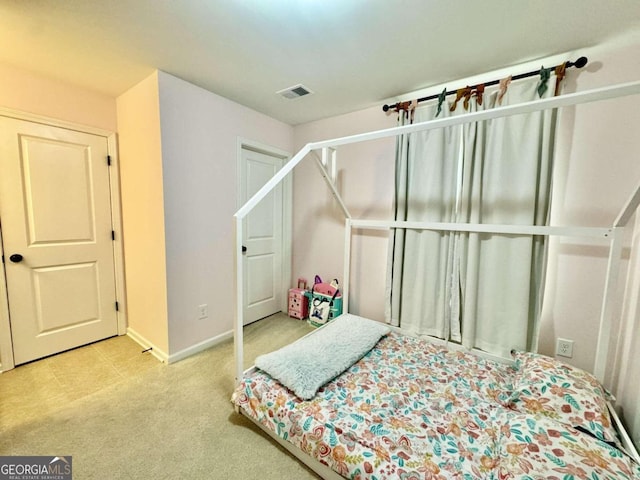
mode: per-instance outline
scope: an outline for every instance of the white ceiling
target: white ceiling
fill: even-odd
[[[548,56],[592,46],[640,28],[640,0],[188,0],[0,0],[0,61],[116,97],[157,68],[292,125],[374,106],[403,93]],[[316,93],[289,101],[274,92],[301,83]]]

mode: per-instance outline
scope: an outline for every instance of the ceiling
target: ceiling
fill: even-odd
[[[640,1],[631,0],[189,0],[0,0],[0,62],[116,97],[158,69],[164,71],[282,121],[294,125],[374,106],[403,93],[544,57],[592,46],[640,29]],[[276,91],[301,83],[315,94],[290,100],[277,95]]]

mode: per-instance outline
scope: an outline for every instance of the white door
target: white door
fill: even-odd
[[[244,288],[244,325],[281,311],[282,279],[283,198],[282,187],[278,186],[247,216],[243,229],[243,246],[247,248],[243,254]],[[256,193],[283,165],[283,159],[248,149],[242,148],[240,179],[240,196],[242,204]]]
[[[107,138],[99,136],[0,116],[0,215],[14,359],[16,365],[112,336],[117,335],[116,296],[115,287]]]

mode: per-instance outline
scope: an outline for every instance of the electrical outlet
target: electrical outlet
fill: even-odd
[[[203,319],[208,318],[208,306],[207,304],[203,304],[198,306],[198,319]]]
[[[572,358],[574,341],[562,338],[558,338],[556,348],[556,355],[565,357]]]

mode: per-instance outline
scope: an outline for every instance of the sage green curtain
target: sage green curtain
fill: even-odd
[[[392,232],[389,266],[387,319],[392,323],[413,332],[441,337],[446,336],[451,314],[449,302],[452,276],[453,260],[452,234],[433,231],[398,229]],[[418,132],[398,137],[396,153],[396,179],[395,216],[397,220],[416,221],[455,222],[456,200],[458,186],[461,126],[441,129]],[[434,118],[437,106],[432,105],[416,109],[414,122],[421,122]],[[434,161],[419,161],[419,159],[437,159]],[[452,114],[447,110],[440,116]],[[404,115],[400,123],[408,121]]]
[[[407,230],[392,233],[389,263],[387,319],[392,323],[414,332],[451,340],[504,356],[513,348],[535,350],[545,259],[545,237],[486,234],[448,233]],[[396,162],[396,219],[443,222],[537,225],[546,225],[550,205],[556,116],[554,109],[414,134],[399,138]],[[534,100],[539,97],[539,79],[530,79],[511,84],[500,101],[497,91],[485,93],[480,103],[477,96],[470,99],[467,112]],[[434,118],[437,106],[433,105],[416,109],[415,122]],[[466,114],[461,101],[453,113],[445,105],[440,116]],[[550,85],[542,97],[553,95],[555,85]]]

